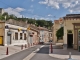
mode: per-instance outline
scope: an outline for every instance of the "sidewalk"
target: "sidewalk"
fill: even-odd
[[[23,46],[23,49],[21,50],[21,46],[19,45],[18,46],[8,46],[8,51],[9,51],[8,55],[6,55],[7,46],[0,46],[0,59],[4,58],[16,53],[18,53],[19,52],[29,48],[25,48],[25,46]],[[35,45],[30,47],[34,47]],[[27,47],[28,47],[28,46]]]
[[[54,45],[53,46],[53,52],[52,54],[49,47],[49,54],[52,58],[53,57],[66,60],[69,58],[69,53],[70,51],[72,55],[71,56],[72,59],[76,60],[80,60],[80,52],[76,51],[78,50],[68,49],[66,50],[62,48],[59,48]]]

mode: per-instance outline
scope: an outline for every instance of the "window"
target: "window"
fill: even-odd
[[[15,33],[15,40],[18,40],[18,33]]]
[[[26,33],[24,33],[24,40],[26,40]]]
[[[22,33],[20,33],[20,41],[22,38]]]

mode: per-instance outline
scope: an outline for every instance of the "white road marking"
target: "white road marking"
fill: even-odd
[[[40,49],[41,48],[45,46],[43,44],[42,46],[34,51],[29,55],[25,58],[22,60],[30,60],[36,53],[34,52],[38,52]]]

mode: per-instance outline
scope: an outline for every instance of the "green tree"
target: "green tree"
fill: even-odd
[[[17,20],[17,17],[15,15],[11,14],[10,16],[9,14],[9,19],[12,19]]]
[[[4,16],[0,15],[0,20],[4,20],[5,19]]]
[[[56,35],[58,40],[62,38],[64,34],[64,28],[62,26],[61,28],[57,30]]]
[[[8,16],[8,14],[9,13],[5,12],[1,15],[4,16]]]

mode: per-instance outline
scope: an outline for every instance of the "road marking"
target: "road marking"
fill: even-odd
[[[22,60],[30,60],[36,53],[34,52],[38,52],[40,49],[41,48],[45,46],[43,45],[39,48],[38,48],[25,58]]]

